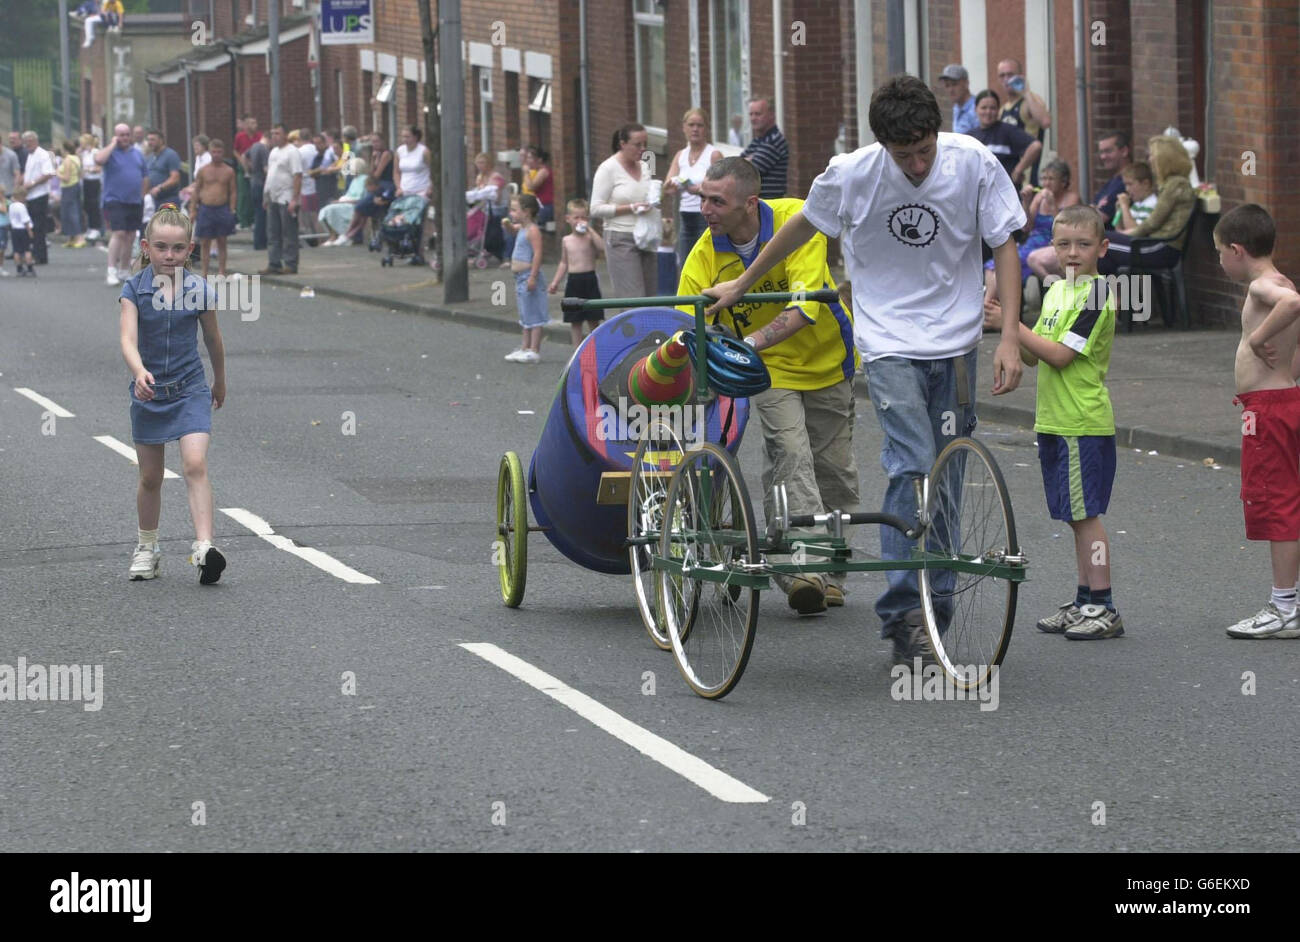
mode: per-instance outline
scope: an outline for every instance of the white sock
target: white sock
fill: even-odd
[[[158,529],[148,530],[138,529],[138,543],[148,546],[156,546],[158,539]],[[1293,594],[1293,606],[1294,604],[1294,592]]]
[[[1271,600],[1283,616],[1288,618],[1297,612],[1297,591],[1295,586],[1287,588],[1272,587]]]

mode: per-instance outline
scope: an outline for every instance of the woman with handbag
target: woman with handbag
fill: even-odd
[[[648,199],[649,170],[642,162],[641,157],[647,146],[647,131],[641,124],[629,123],[618,129],[612,137],[612,155],[601,164],[595,173],[590,204],[592,217],[603,220],[607,262],[614,297],[642,297],[654,295],[658,278],[657,239],[653,232],[658,219],[658,210]],[[637,229],[642,237],[638,243]]]

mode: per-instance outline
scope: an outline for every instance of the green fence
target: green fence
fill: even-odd
[[[58,61],[47,59],[0,59],[0,111],[4,111],[3,103],[8,103],[9,119],[16,130],[34,129],[45,143],[51,142],[54,124],[58,123],[72,132],[80,129],[80,97],[75,76],[71,82],[68,121],[62,114],[62,90],[59,82],[60,70]]]

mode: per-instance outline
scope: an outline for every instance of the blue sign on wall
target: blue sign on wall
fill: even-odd
[[[370,44],[374,42],[374,23],[372,5],[372,0],[321,0],[321,45],[342,44]]]

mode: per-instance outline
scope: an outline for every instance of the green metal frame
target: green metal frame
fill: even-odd
[[[812,534],[798,539],[803,554],[826,557],[828,561],[808,564],[774,563],[765,565],[762,572],[733,569],[693,568],[689,574],[692,579],[757,589],[771,588],[770,574],[876,572],[896,570],[944,569],[975,575],[982,575],[1018,583],[1029,579],[1024,564],[976,562],[973,557],[951,558],[915,547],[910,559],[851,561],[851,550],[843,538]],[[707,324],[704,312],[717,300],[700,294],[673,296],[584,300],[580,309],[589,310],[647,307],[693,307],[695,314],[696,363],[707,363]],[[762,292],[743,295],[743,300],[749,303],[789,303],[793,301],[835,302],[839,300],[837,292],[827,289],[805,292]],[[651,569],[682,575],[682,562],[651,553]],[[760,540],[760,551],[780,555],[791,554],[797,549],[787,538],[775,543]],[[748,536],[738,531],[718,531],[712,535],[721,545],[744,545]],[[696,402],[707,402],[708,386],[707,370],[702,370],[696,380]],[[642,536],[628,541],[628,545],[654,545],[660,541],[660,534],[647,532]],[[709,468],[701,468],[704,486],[701,501],[707,514],[710,499]]]

